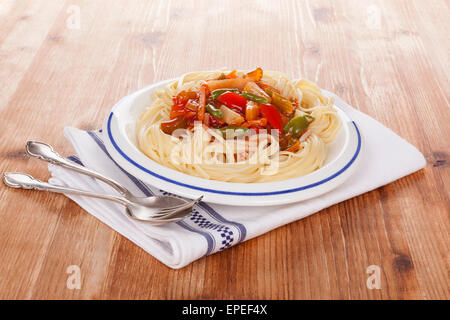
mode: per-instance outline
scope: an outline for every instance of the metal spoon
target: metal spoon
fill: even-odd
[[[45,143],[36,141],[28,141],[26,145],[26,151],[29,155],[74,171],[100,180],[108,184],[116,190],[125,198],[131,202],[149,208],[166,208],[162,210],[166,210],[169,211],[179,206],[184,206],[185,204],[194,202],[195,200],[191,202],[171,196],[161,196],[139,197],[134,196],[131,192],[117,182],[91,169],[85,167],[67,159],[61,156],[56,152],[55,152],[51,146]]]
[[[54,185],[46,182],[43,182],[27,174],[14,172],[5,172],[3,176],[4,183],[9,186],[15,188],[30,189],[46,191],[58,193],[71,194],[91,197],[113,201],[125,206],[127,214],[134,219],[146,221],[155,224],[162,224],[181,220],[191,214],[191,210],[194,205],[201,201],[202,197],[199,198],[192,202],[188,202],[181,206],[179,206],[175,209],[162,211],[162,208],[143,206],[124,197],[115,195],[109,195],[91,192],[78,189]]]

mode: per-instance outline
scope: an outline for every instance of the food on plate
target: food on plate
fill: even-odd
[[[189,73],[170,83],[162,90],[154,92],[151,103],[139,117],[136,128],[139,149],[151,159],[162,165],[187,174],[207,179],[231,182],[248,183],[278,181],[303,176],[316,170],[322,166],[327,156],[327,144],[333,142],[341,126],[341,121],[334,106],[334,100],[324,95],[316,84],[304,79],[293,80],[279,72],[265,71],[257,67],[254,71],[224,70]]]

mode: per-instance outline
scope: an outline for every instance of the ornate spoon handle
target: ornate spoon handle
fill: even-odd
[[[91,169],[85,167],[67,159],[61,156],[56,152],[55,152],[51,146],[42,142],[34,141],[28,141],[26,145],[26,150],[29,155],[40,159],[63,167],[88,176],[98,179],[106,183],[115,189],[123,195],[127,197],[132,195],[128,190],[115,181]]]
[[[114,201],[123,205],[127,205],[128,201],[120,196],[100,194],[98,193],[90,192],[78,189],[53,185],[49,183],[41,181],[27,174],[14,172],[5,172],[3,176],[4,183],[9,186],[14,188],[31,189],[59,193],[79,195]]]

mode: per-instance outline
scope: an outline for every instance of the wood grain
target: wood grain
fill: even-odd
[[[443,0],[421,1],[324,1],[132,1],[112,3],[106,0],[86,1],[5,0],[0,2],[0,171],[24,171],[43,179],[49,177],[45,164],[28,158],[22,150],[27,139],[37,139],[49,142],[66,155],[73,153],[62,132],[64,125],[88,129],[98,128],[112,105],[123,96],[156,81],[174,77],[189,71],[221,67],[250,68],[257,66],[315,80],[322,87],[335,92],[355,107],[375,118],[416,146],[426,156],[428,163],[425,169],[386,186],[344,202],[215,255],[199,260],[180,270],[171,270],[114,231],[101,223],[63,196],[0,187],[0,298],[7,299],[238,299],[449,299],[449,236],[450,189],[449,152],[450,148],[449,67],[450,2]],[[67,267],[71,265],[80,265],[83,285],[79,291],[66,288]],[[368,290],[366,267],[381,266],[381,290]],[[73,4],[80,9],[80,29],[73,29],[69,23]]]

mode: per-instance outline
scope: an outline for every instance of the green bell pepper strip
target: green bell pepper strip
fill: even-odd
[[[310,122],[308,121],[306,116],[299,116],[292,119],[287,123],[283,129],[284,133],[290,133],[294,138],[298,138],[303,132],[307,130],[308,127]]]
[[[232,138],[243,135],[247,133],[249,129],[244,127],[238,126],[227,126],[216,130],[225,138]],[[227,130],[232,130],[233,132],[231,137],[227,137]]]
[[[207,104],[205,108],[207,112],[214,116],[214,117],[221,118],[223,117],[222,111],[216,108],[211,104]]]
[[[242,91],[241,94],[243,96],[249,100],[253,101],[257,103],[261,103],[266,104],[268,103],[268,100],[262,96],[256,95],[252,93],[244,91]]]
[[[229,91],[237,93],[239,93],[239,90],[237,89],[218,89],[213,91],[212,90],[211,96],[213,100],[215,100],[222,94]]]

